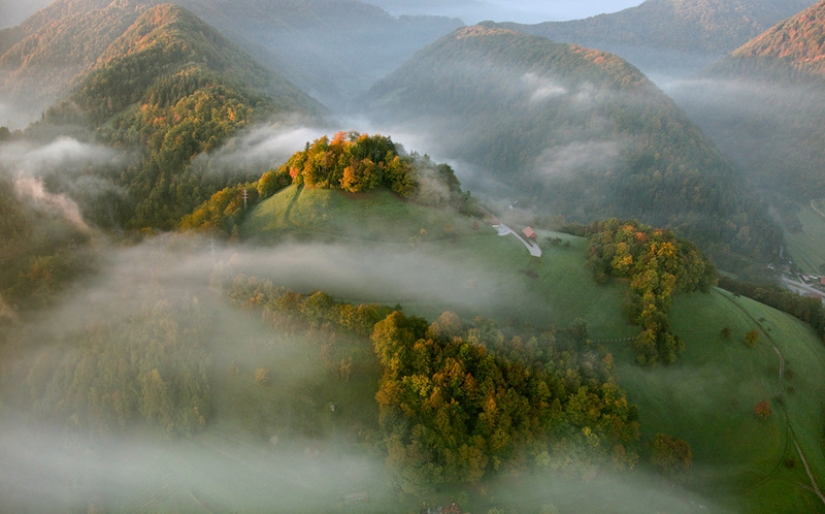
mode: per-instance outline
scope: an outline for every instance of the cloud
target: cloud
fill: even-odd
[[[284,162],[294,153],[303,149],[306,143],[313,141],[329,133],[329,131],[319,128],[305,126],[291,127],[276,124],[257,125],[246,133],[231,140],[217,151],[208,155],[202,155],[197,159],[204,162],[209,161],[211,166],[215,167],[219,170],[230,169],[238,167],[251,167],[260,168],[262,172],[271,167],[276,167]]]
[[[595,141],[575,141],[563,146],[556,146],[545,149],[537,159],[534,173],[541,179],[548,182],[558,179],[570,178],[579,173],[586,172],[605,172],[614,167],[620,158],[620,145],[614,141]]]
[[[551,98],[561,96],[567,93],[567,89],[548,78],[539,76],[534,73],[527,73],[522,78],[522,82],[526,85],[530,92],[530,98],[532,102],[539,102]]]
[[[91,229],[84,221],[80,212],[78,205],[64,194],[53,194],[46,191],[42,179],[38,179],[28,176],[19,176],[14,181],[14,190],[19,199],[27,201],[35,207],[35,208],[54,215],[60,215],[69,221],[79,230],[85,233],[89,233]]]
[[[70,137],[61,137],[45,145],[38,145],[28,142],[17,142],[0,146],[0,163],[15,175],[29,175],[40,174],[52,171],[61,171],[75,169],[80,166],[96,166],[110,163],[117,157],[117,153],[109,147],[84,143]]]

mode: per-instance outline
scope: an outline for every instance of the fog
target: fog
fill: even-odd
[[[614,12],[641,4],[643,0],[589,0],[574,2],[563,0],[540,1],[532,0],[429,0],[414,2],[399,0],[372,0],[368,3],[373,3],[384,8],[393,14],[416,14],[441,15],[461,18],[466,24],[474,24],[481,21],[490,20],[501,22],[508,21],[531,24],[547,21],[560,21],[584,18],[604,13]]]
[[[311,512],[337,510],[343,502],[368,495],[370,502],[356,509],[367,512],[405,511],[415,507],[415,498],[401,502],[388,476],[382,454],[355,439],[348,421],[352,407],[330,395],[341,393],[345,399],[352,384],[331,377],[317,358],[308,358],[308,348],[318,349],[323,332],[304,333],[264,327],[259,313],[231,306],[217,288],[222,279],[240,273],[253,274],[308,293],[318,287],[357,301],[411,304],[408,313],[428,310],[414,304],[451,305],[469,312],[485,304],[505,311],[507,299],[484,283],[495,283],[500,270],[476,268],[433,249],[415,251],[395,245],[333,244],[287,242],[273,247],[225,245],[192,235],[166,235],[129,248],[105,248],[104,264],[95,276],[76,285],[60,304],[38,316],[37,322],[0,327],[0,334],[9,337],[2,350],[6,396],[0,428],[0,508],[11,511],[192,511],[201,508],[216,512],[258,511]],[[71,372],[65,388],[82,379],[87,347],[94,344],[101,333],[108,347],[96,359],[119,352],[126,342],[134,359],[174,334],[206,351],[212,406],[211,420],[193,437],[171,437],[135,426],[95,433],[50,400],[66,365]],[[503,473],[489,482],[478,498],[503,508],[531,512],[550,505],[562,513],[609,508],[611,512],[666,511],[676,513],[704,510],[721,513],[704,500],[673,485],[663,489],[661,479],[641,473],[613,477],[605,471],[586,483],[539,472],[526,476]],[[54,362],[58,370],[32,404],[28,398],[40,385],[44,362]],[[171,384],[185,368],[177,360],[164,364],[163,377]],[[253,385],[254,368],[267,367],[272,378],[268,386]],[[195,313],[202,330],[193,332],[186,313]],[[377,374],[353,379],[377,388]],[[453,492],[434,495],[446,504],[457,498]],[[144,343],[136,337],[148,330],[155,335]]]
[[[825,90],[813,84],[792,84],[753,79],[706,76],[708,77],[671,82],[667,91],[674,99],[713,141],[763,193],[773,201],[799,203],[824,196],[825,192],[818,178],[825,160],[822,150],[823,137],[820,125],[825,111],[822,100],[825,96]]]

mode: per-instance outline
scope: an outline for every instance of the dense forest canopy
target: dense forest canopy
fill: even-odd
[[[94,68],[80,79],[69,99],[48,110],[43,120],[29,130],[33,134],[48,131],[50,126],[81,125],[94,129],[96,138],[114,147],[139,151],[140,161],[115,178],[115,183],[129,190],[129,202],[121,208],[121,223],[131,229],[152,228],[169,229],[233,178],[205,176],[192,170],[189,165],[197,155],[214,150],[244,127],[277,114],[319,115],[323,108],[288,82],[255,62],[216,31],[183,9],[169,5],[161,5],[147,11],[119,38],[111,44]]]

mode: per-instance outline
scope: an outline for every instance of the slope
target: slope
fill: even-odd
[[[242,234],[259,243],[278,243],[266,251],[267,269],[261,277],[300,291],[322,290],[354,302],[401,303],[407,313],[423,315],[432,321],[443,309],[455,310],[464,320],[480,314],[505,325],[513,318],[543,327],[552,324],[563,328],[579,318],[587,320],[590,336],[612,353],[622,386],[638,409],[645,444],[661,432],[685,439],[693,448],[693,470],[678,483],[699,495],[709,511],[760,512],[792,511],[823,512],[823,504],[803,486],[811,483],[795,445],[797,441],[816,477],[825,469],[820,443],[825,416],[818,392],[824,385],[825,349],[809,327],[786,314],[718,289],[708,294],[694,293],[677,295],[671,315],[675,332],[686,340],[686,350],[676,365],[639,368],[628,340],[638,331],[621,320],[622,298],[627,285],[617,279],[597,287],[585,265],[585,239],[539,230],[544,257],[533,259],[510,237],[499,237],[485,225],[473,230],[471,219],[405,202],[385,191],[361,195],[291,186],[257,206],[247,217]],[[523,510],[531,503],[558,503],[562,495],[528,493],[529,483],[519,485],[508,482],[488,486]],[[260,256],[240,254],[234,256],[233,268],[241,274],[263,269]],[[768,400],[772,413],[762,420],[753,410],[760,402]],[[751,329],[759,332],[759,342],[751,349],[742,340]],[[557,236],[570,243],[557,245]]]
[[[486,24],[457,31],[418,53],[413,59],[372,88],[365,101],[373,118],[400,131],[414,127],[420,134],[429,134],[428,146],[440,157],[460,160],[479,169],[479,175],[493,178],[542,215],[561,214],[573,220],[588,221],[602,217],[637,217],[649,224],[670,226],[699,243],[717,259],[729,258],[731,253],[767,258],[778,251],[779,233],[758,207],[758,202],[743,186],[741,178],[682,111],[633,66],[611,54],[564,44]]]
[[[139,163],[115,178],[116,184],[129,190],[131,203],[122,222],[132,228],[152,227],[171,228],[181,216],[225,185],[222,178],[202,176],[189,170],[188,165],[196,155],[215,148],[240,129],[255,121],[275,115],[320,115],[325,109],[284,79],[258,64],[215,30],[186,10],[166,4],[146,10],[101,56],[90,71],[78,78],[69,99],[47,110],[43,120],[29,129],[28,133],[33,136],[67,125],[80,124],[96,131],[96,138],[111,145],[136,150],[142,155]]]
[[[697,70],[759,34],[779,21],[796,13],[810,5],[810,0],[647,0],[641,5],[618,12],[567,22],[550,22],[533,25],[519,25],[513,27],[530,33],[547,37],[555,41],[575,43],[617,53],[648,72],[658,71]]]
[[[87,9],[55,12],[57,4],[35,15],[14,30],[19,37],[13,39],[11,29],[0,34],[0,38],[7,37],[9,49],[0,48],[0,99],[14,107],[15,117],[27,120],[36,119],[48,107],[57,101],[67,92],[69,84],[76,75],[92,67],[102,53],[116,39],[138,18],[143,8],[125,3],[87,2]]]
[[[825,137],[821,122],[825,112],[825,47],[822,43],[825,18],[825,2],[819,2],[812,7],[772,28],[714,64],[694,80],[672,91],[676,99],[725,153],[731,157],[775,208],[785,227],[796,238],[812,220],[805,212],[811,202],[825,197],[825,178],[822,174],[825,160],[822,150]],[[820,273],[825,260],[819,258],[804,268],[811,272]],[[794,246],[817,244],[814,238],[806,242],[796,242]],[[799,216],[805,217],[809,221],[801,224]]]
[[[380,8],[355,0],[314,0],[310,2],[247,0],[238,1],[216,0],[175,0],[168,2],[188,9],[214,26],[256,58],[329,105],[343,106],[352,97],[364,91],[378,78],[387,73],[421,47],[462,25],[459,20],[440,17],[392,17]],[[104,12],[130,13],[133,19],[142,11],[163,0],[58,0],[17,27],[0,31],[0,56],[11,51],[8,66],[10,86],[0,87],[0,100],[6,94],[5,89],[25,91],[27,85],[37,85],[35,78],[22,83],[15,75],[19,62],[30,60],[30,53],[49,55],[72,50],[75,67],[94,62],[106,45],[105,31],[99,27],[94,31],[81,30],[82,26],[91,24]],[[66,70],[59,76],[49,76],[49,93],[59,91],[71,77],[71,70]],[[59,34],[61,44],[55,49],[38,49],[56,38],[40,39],[43,34]],[[41,101],[24,114],[39,114],[43,106]],[[58,67],[62,62],[51,60],[45,63]]]

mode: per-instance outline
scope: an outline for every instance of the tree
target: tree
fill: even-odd
[[[268,385],[270,381],[268,369],[261,367],[255,370],[254,376],[254,380],[256,384],[262,387]]]
[[[759,338],[759,334],[757,330],[751,330],[746,333],[744,340],[745,344],[750,348],[754,348],[757,343]]]
[[[654,439],[652,443],[652,461],[655,466],[659,467],[666,476],[672,477],[684,472],[689,471],[692,463],[692,450],[689,444],[684,440],[665,434],[659,433]]]
[[[721,337],[725,340],[730,340],[731,336],[732,336],[732,332],[731,328],[726,326],[721,329],[720,333]]]
[[[755,408],[755,412],[760,419],[765,419],[769,417],[771,413],[771,409],[770,405],[768,401],[762,401],[757,404]]]

